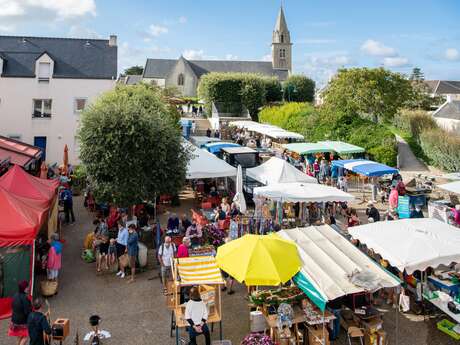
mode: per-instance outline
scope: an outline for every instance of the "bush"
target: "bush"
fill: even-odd
[[[409,133],[418,143],[421,132],[427,129],[434,129],[439,127],[436,122],[427,112],[423,111],[403,110],[399,114],[395,116],[394,121],[395,126],[404,131]]]
[[[420,144],[425,154],[432,162],[435,166],[449,172],[456,172],[460,170],[460,136],[449,133],[439,128],[437,128],[424,130],[420,135]]]
[[[315,82],[311,79],[305,76],[301,75],[291,75],[286,81],[283,86],[284,99],[290,102],[292,101],[297,102],[311,102],[314,100],[315,86]]]
[[[203,76],[200,80],[198,88],[198,94],[201,99],[205,100],[207,110],[211,110],[211,103],[230,104],[240,104],[248,109],[250,115],[257,121],[258,109],[268,102],[272,102],[281,100],[281,85],[277,79],[256,74],[240,73],[221,73],[213,72]]]
[[[262,110],[259,115],[261,122],[266,122],[283,128],[292,131],[297,132],[305,136],[305,141],[312,142],[324,140],[339,140],[363,147],[365,148],[371,159],[392,166],[396,166],[397,148],[396,139],[392,133],[384,126],[362,118],[357,115],[352,115],[333,111],[328,108],[322,108],[319,110],[307,103],[285,103],[284,105],[267,107]]]

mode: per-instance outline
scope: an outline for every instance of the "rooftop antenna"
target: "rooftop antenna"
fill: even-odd
[[[92,44],[87,40],[85,44],[86,47],[88,47]]]

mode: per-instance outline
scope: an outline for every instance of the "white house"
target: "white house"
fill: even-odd
[[[78,142],[76,138],[80,114],[85,107],[102,93],[115,87],[117,72],[117,37],[112,35],[108,40],[5,36],[0,36],[0,134],[12,138],[40,147],[45,151],[47,163],[62,163],[64,147],[66,143],[69,149],[69,162],[78,164]]]
[[[434,80],[425,80],[424,83],[428,86],[428,90],[433,98],[435,96],[440,96],[445,97],[446,101],[450,101],[455,100],[460,101],[460,81],[456,81]]]

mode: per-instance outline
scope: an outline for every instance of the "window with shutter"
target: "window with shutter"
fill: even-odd
[[[39,65],[38,78],[39,82],[49,82],[50,78],[51,70],[51,64],[49,63],[44,63],[40,62]]]

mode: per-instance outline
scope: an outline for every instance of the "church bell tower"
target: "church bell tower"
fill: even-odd
[[[292,44],[290,38],[290,33],[288,29],[283,9],[281,5],[278,15],[273,33],[272,40],[272,64],[274,69],[287,70],[291,73],[292,69]]]

